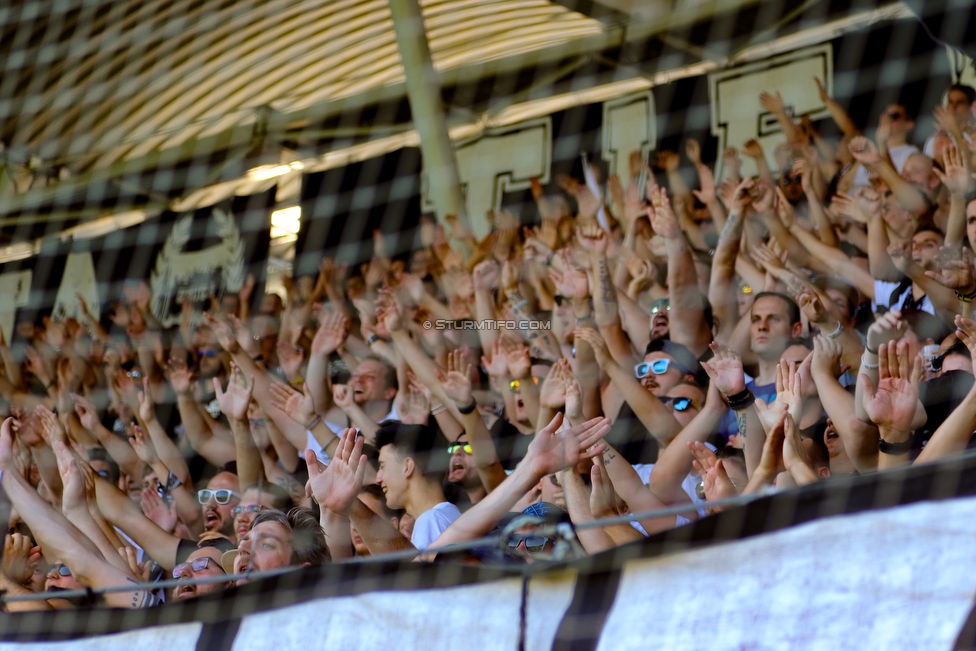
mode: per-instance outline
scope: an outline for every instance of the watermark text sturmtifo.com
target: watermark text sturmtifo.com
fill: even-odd
[[[439,319],[433,321],[429,320],[423,321],[423,327],[428,330],[433,329],[442,330],[551,330],[550,320],[532,320],[447,320]]]

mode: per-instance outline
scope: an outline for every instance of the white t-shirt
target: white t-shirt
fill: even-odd
[[[914,145],[906,144],[891,147],[887,150],[894,166],[900,175],[906,160],[914,153],[919,153],[919,149]],[[865,186],[870,185],[868,170],[863,166],[859,166],[853,185],[856,186],[863,185]]]
[[[448,502],[442,502],[422,514],[416,519],[411,538],[411,543],[419,550],[423,550],[439,537],[441,533],[462,514],[455,505]]]
[[[931,158],[934,158],[934,143],[935,133],[926,140],[923,149],[923,153]],[[967,132],[963,133],[964,138],[971,147],[973,144],[973,137]],[[955,143],[954,137],[949,133],[949,138]]]
[[[704,507],[704,502],[698,497],[696,488],[700,477],[693,474],[688,474],[682,482],[681,486],[697,508],[700,517],[705,517],[706,513]],[[634,464],[633,467],[645,485],[649,485],[649,478],[655,464]],[[678,526],[687,523],[687,519],[678,516]]]

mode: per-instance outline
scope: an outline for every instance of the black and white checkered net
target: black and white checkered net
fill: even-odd
[[[202,277],[184,294],[202,308],[210,293],[235,292],[247,272],[268,285],[290,263],[296,276],[313,275],[323,257],[353,264],[369,261],[374,229],[385,233],[391,255],[405,254],[417,243],[419,217],[428,209],[417,141],[393,139],[412,130],[409,105],[396,68],[393,34],[375,27],[389,20],[385,2],[202,2],[18,0],[0,8],[0,131],[4,165],[0,180],[0,311],[10,315],[4,325],[74,310],[72,273],[90,273],[96,303],[120,299],[130,282],[165,278],[160,258],[227,246],[228,260],[195,269]],[[868,126],[891,101],[902,101],[911,114],[926,116],[951,82],[974,75],[962,53],[973,43],[968,3],[805,2],[781,0],[733,3],[731,10],[710,14],[634,39],[626,37],[635,19],[596,2],[568,1],[547,8],[550,20],[611,36],[535,46],[546,55],[503,66],[478,62],[444,70],[442,96],[451,125],[475,124],[536,100],[579,95],[524,124],[516,121],[483,131],[482,140],[542,127],[544,169],[532,171],[554,192],[559,174],[582,178],[581,153],[608,172],[633,144],[612,130],[616,100],[644,102],[651,115],[640,135],[645,151],[679,149],[685,137],[701,140],[704,161],[715,162],[723,146],[740,146],[739,133],[716,121],[716,114],[739,101],[755,103],[755,95],[720,94],[737,71],[760,80],[772,70],[769,60],[818,71],[858,125]],[[836,480],[731,506],[721,514],[593,557],[513,569],[468,566],[447,561],[429,565],[385,560],[295,570],[203,599],[149,610],[112,611],[95,607],[71,611],[0,615],[0,638],[5,642],[68,640],[159,626],[168,648],[313,648],[326,643],[341,649],[371,639],[361,628],[387,629],[409,649],[446,639],[434,630],[471,627],[492,637],[490,610],[500,607],[513,629],[490,639],[470,637],[470,647],[596,649],[626,591],[628,567],[642,559],[703,549],[722,555],[723,545],[833,516],[976,494],[973,458],[875,476]],[[485,191],[472,176],[467,196],[488,197],[485,208],[513,210],[528,225],[539,219],[525,179],[489,156],[483,164],[509,180]],[[438,46],[463,3],[424,3],[435,56],[461,56],[468,44]],[[703,643],[733,617],[736,595],[715,594],[713,612],[697,612]],[[302,208],[297,238],[271,232],[271,210],[294,206]],[[367,594],[395,594],[402,604],[430,599],[430,609],[403,609],[424,619],[396,620],[397,607]],[[838,135],[821,107],[797,107],[794,115],[812,114],[825,137]],[[324,629],[309,611],[292,618],[287,607],[318,600]],[[972,646],[972,626],[963,615],[955,627],[961,649]],[[267,179],[248,171],[285,164],[291,168]],[[824,540],[824,549],[801,549],[801,555],[844,554]],[[177,318],[176,298],[159,307],[160,315]],[[919,143],[934,127],[921,116],[916,133]],[[247,617],[267,614],[262,637]],[[476,590],[452,605],[451,588]],[[758,115],[752,136],[764,136],[767,123]],[[200,623],[186,635],[173,633],[184,623]],[[86,253],[91,266],[72,267]],[[585,92],[606,86],[607,97]],[[490,27],[491,11],[477,18]],[[484,611],[462,610],[476,602]]]

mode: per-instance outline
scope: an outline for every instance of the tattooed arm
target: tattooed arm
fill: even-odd
[[[528,343],[533,356],[555,362],[561,357],[561,348],[549,331],[537,329],[523,328],[523,335]],[[513,313],[518,321],[528,322],[534,320],[528,309],[528,303],[518,288],[507,291],[507,295],[511,304]]]

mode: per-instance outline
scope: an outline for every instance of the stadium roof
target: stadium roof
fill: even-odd
[[[110,214],[146,208],[192,208],[229,194],[255,191],[277,182],[274,175],[299,169],[322,169],[416,143],[387,0],[271,0],[236,2],[221,0],[17,0],[0,10],[0,138],[18,193],[0,187],[0,245],[25,241]],[[751,53],[765,56],[771,43],[803,45],[803,37],[825,40],[836,30],[909,14],[901,2],[830,2],[791,0],[761,3],[756,0],[681,0],[672,11],[671,2],[624,0],[425,0],[421,2],[434,65],[439,72],[453,137],[468,135],[489,124],[559,109],[560,103],[594,101],[646,88],[679,75],[697,74],[738,61]],[[296,160],[288,170],[276,166]]]

